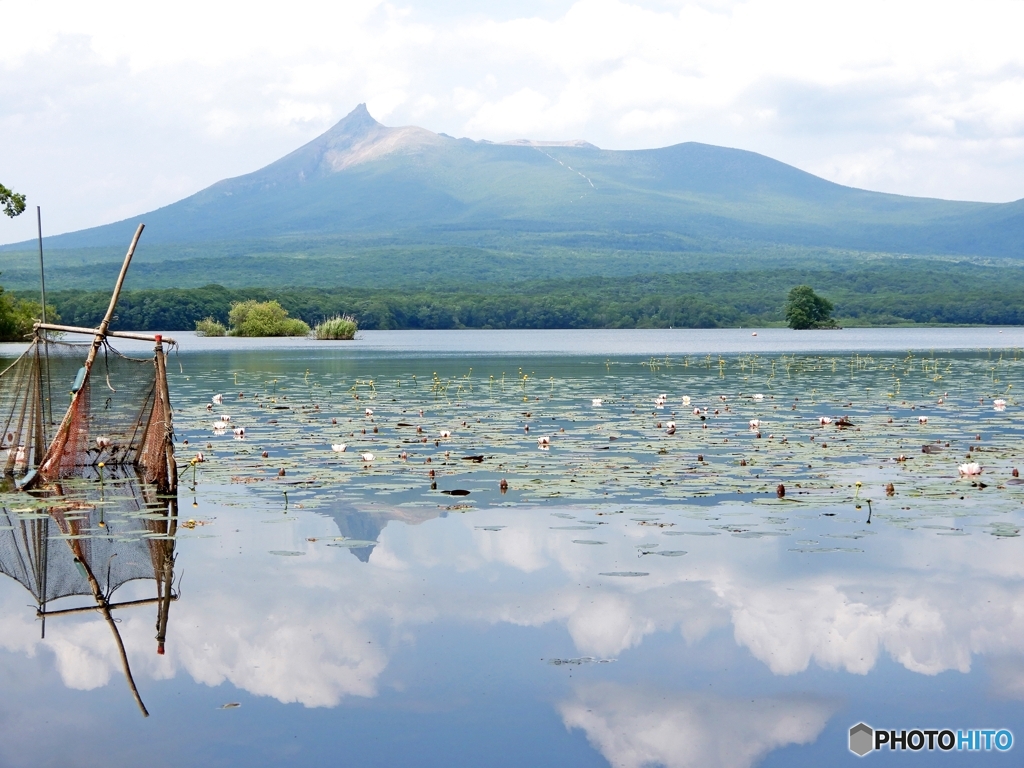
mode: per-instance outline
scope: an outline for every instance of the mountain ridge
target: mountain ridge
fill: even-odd
[[[279,249],[283,242],[309,242],[338,237],[374,238],[408,245],[469,241],[478,246],[516,250],[546,239],[551,247],[591,242],[595,253],[621,247],[622,238],[654,234],[689,242],[706,253],[743,247],[817,248],[926,255],[1024,258],[1024,200],[1000,204],[952,201],[887,194],[840,185],[755,152],[690,142],[655,149],[605,150],[584,141],[544,142],[522,139],[501,143],[458,139],[415,126],[391,127],[380,124],[362,103],[327,131],[281,158],[250,173],[220,181],[177,202],[131,219],[45,238],[47,250],[122,248],[140,218],[148,224],[144,243],[174,250],[209,243],[254,242],[254,251]],[[32,242],[0,246],[0,269],[3,252],[30,250]]]

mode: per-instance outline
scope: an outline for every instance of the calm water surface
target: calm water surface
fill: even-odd
[[[346,345],[181,338],[181,353],[169,360],[180,464],[202,450],[205,461],[182,474],[175,568],[179,598],[171,607],[165,655],[156,654],[153,605],[118,611],[135,682],[152,716],[143,720],[128,690],[110,631],[94,613],[50,617],[42,639],[32,596],[18,580],[0,579],[3,765],[202,765],[815,766],[854,763],[846,731],[860,720],[881,728],[1006,728],[1024,739],[1024,488],[1011,473],[1021,462],[1024,332],[1020,329],[843,330],[802,334],[785,331],[378,332]],[[1011,750],[919,756],[960,765],[1019,764],[1020,744]],[[154,583],[142,577],[118,589],[119,600],[150,598]],[[126,537],[127,519],[112,518],[96,536]],[[213,426],[222,415],[247,431],[243,439]],[[866,758],[887,763],[915,758],[885,751]],[[983,474],[962,477],[957,467],[976,462]],[[34,514],[7,501],[15,522]]]

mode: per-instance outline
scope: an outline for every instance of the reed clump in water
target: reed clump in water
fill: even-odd
[[[321,340],[352,340],[357,330],[357,322],[354,317],[347,315],[339,315],[327,319],[316,325],[313,332],[316,339]]]
[[[227,328],[221,323],[212,317],[208,317],[205,319],[196,322],[196,333],[198,336],[211,337],[224,337],[227,333]]]

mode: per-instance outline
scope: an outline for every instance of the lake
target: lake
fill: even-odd
[[[67,489],[120,602],[153,598],[156,556],[173,552],[176,600],[169,606],[164,653],[157,653],[158,610],[151,602],[117,609],[131,673],[151,717],[141,717],[109,629],[95,612],[55,615],[72,597],[50,603],[44,636],[28,580],[40,570],[0,543],[1,580],[0,665],[5,729],[0,765],[35,765],[703,766],[816,766],[855,763],[848,732],[858,723],[885,730],[1005,731],[1024,738],[1024,493],[1020,391],[1024,383],[1024,328],[953,329],[554,331],[363,332],[354,343],[177,337],[182,349],[167,358],[181,476],[176,534],[161,528],[143,488],[111,473]],[[53,501],[8,492],[0,533],[9,538],[52,517]],[[932,749],[956,765],[1010,764],[1018,750],[987,749]],[[51,580],[75,576],[61,535],[51,534]],[[885,746],[869,760],[914,759]],[[117,347],[141,355],[147,344]]]

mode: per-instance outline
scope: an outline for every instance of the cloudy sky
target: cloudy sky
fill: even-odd
[[[1024,0],[977,0],[973,2],[757,0],[520,0],[514,3],[459,0],[228,2],[185,0],[152,3],[0,0],[0,182],[28,195],[30,205],[42,205],[48,234],[105,223],[170,203],[223,178],[255,170],[319,134],[361,102],[387,125],[417,124],[438,132],[489,140],[584,138],[605,148],[643,148],[693,140],[755,150],[841,183],[903,194],[1005,202],[1024,196]],[[0,243],[33,237],[36,223],[30,215],[0,222]]]

